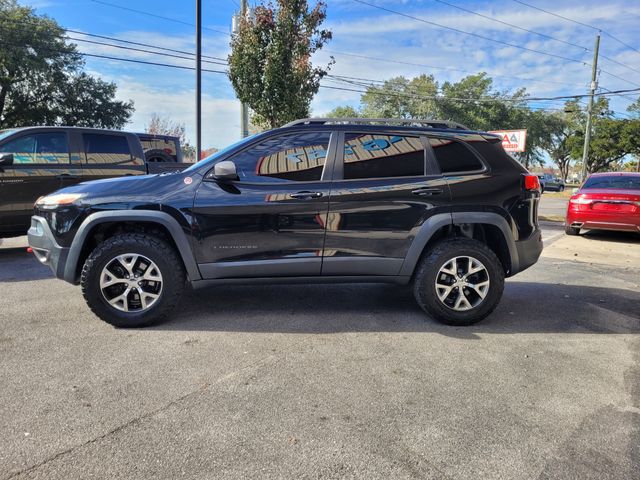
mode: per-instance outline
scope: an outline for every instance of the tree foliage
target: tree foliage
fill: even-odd
[[[74,45],[65,40],[64,31],[53,19],[35,14],[32,8],[19,6],[15,0],[0,0],[0,101],[0,128],[33,125],[62,125],[119,128],[125,125],[133,112],[133,103],[115,100],[116,86],[82,72],[83,62]]]
[[[230,80],[239,99],[248,104],[255,114],[253,123],[264,123],[273,128],[293,120],[309,116],[310,103],[320,86],[320,81],[328,72],[329,64],[325,68],[313,67],[310,56],[331,39],[331,32],[320,28],[326,17],[326,5],[321,0],[311,9],[306,0],[277,0],[256,6],[252,15],[241,19],[239,32],[231,41],[232,52],[228,59]]]

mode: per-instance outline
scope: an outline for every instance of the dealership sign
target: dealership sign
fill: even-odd
[[[502,144],[505,151],[510,152],[525,152],[526,134],[527,130],[501,130],[499,131],[492,131],[488,133],[496,134],[502,137]]]

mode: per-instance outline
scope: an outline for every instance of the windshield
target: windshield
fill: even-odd
[[[204,164],[213,165],[218,158],[222,157],[232,150],[252,140],[253,136],[251,136],[243,139],[217,152],[194,164],[188,168],[183,171],[186,172],[191,172],[197,169],[200,169]]]
[[[617,189],[640,190],[640,176],[630,175],[626,176],[620,175],[612,176],[593,176],[587,179],[582,189]]]
[[[0,140],[2,140],[17,131],[14,129],[8,129],[6,130],[0,130]]]

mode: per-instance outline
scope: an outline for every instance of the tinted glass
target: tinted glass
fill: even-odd
[[[177,149],[175,140],[162,139],[147,137],[140,137],[140,141],[144,151],[155,149],[161,150],[169,155],[176,156]]]
[[[581,189],[619,189],[640,190],[640,176],[628,176],[618,175],[612,176],[593,176],[587,179]]]
[[[421,176],[425,175],[425,150],[419,137],[390,135],[376,135],[348,133],[345,135],[344,156],[344,179],[358,179]]]
[[[65,133],[43,133],[24,136],[15,139],[8,142],[0,147],[0,152],[5,153],[14,153],[14,164],[25,163],[54,164],[69,163],[69,159],[67,137]]]
[[[440,138],[430,138],[429,140],[442,173],[450,173],[481,170],[483,166],[473,152],[462,143],[448,139]]]
[[[87,163],[101,163],[118,164],[131,163],[132,159],[127,138],[119,135],[89,134],[83,134]]]
[[[237,171],[240,181],[255,182],[310,181],[317,181],[321,179],[322,172],[326,159],[330,136],[329,132],[311,132],[303,134],[288,135],[270,138],[246,150],[231,158],[235,162]]]

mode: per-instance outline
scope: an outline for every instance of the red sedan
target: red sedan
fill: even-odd
[[[640,232],[640,173],[621,172],[613,173],[599,173],[590,175],[580,189],[569,200],[565,224],[565,230],[568,235],[578,235],[581,229],[594,229],[624,231]]]

